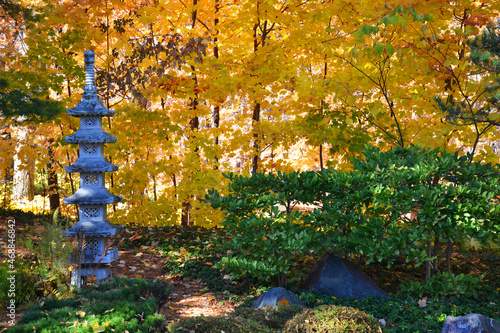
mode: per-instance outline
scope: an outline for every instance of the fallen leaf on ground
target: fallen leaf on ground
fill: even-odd
[[[133,236],[128,239],[132,242],[138,239],[142,238],[143,237],[137,234],[134,234]]]
[[[420,308],[427,306],[427,297],[424,297],[424,298],[418,301],[419,307],[422,307]]]

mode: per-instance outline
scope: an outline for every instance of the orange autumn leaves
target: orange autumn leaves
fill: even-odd
[[[48,65],[55,54],[60,59],[75,59],[81,62],[83,52],[90,47],[98,54],[97,66],[103,73],[100,89],[103,102],[118,112],[107,130],[118,137],[118,144],[107,148],[108,157],[121,167],[114,176],[111,191],[124,196],[124,203],[109,215],[125,224],[178,224],[188,212],[192,223],[207,226],[218,225],[224,216],[199,200],[211,187],[223,191],[226,185],[221,173],[231,171],[249,174],[255,162],[259,173],[328,167],[349,168],[348,158],[359,155],[363,144],[374,144],[385,148],[413,143],[456,150],[471,145],[472,128],[455,126],[447,122],[436,107],[434,97],[456,95],[457,87],[450,75],[453,70],[463,85],[479,85],[470,76],[475,71],[468,58],[467,40],[499,14],[499,5],[495,3],[428,1],[244,1],[202,0],[182,2],[166,0],[147,2],[92,1],[66,2],[64,12],[50,0],[40,4],[45,19],[27,33],[28,50],[27,59],[42,59]],[[40,78],[57,81],[54,72],[66,79],[57,97],[71,107],[81,93],[82,75],[69,60],[53,66],[29,68],[34,61],[11,60],[27,71],[37,70]],[[161,49],[158,44],[174,40],[179,35],[179,43],[173,48]],[[52,31],[48,45],[38,35],[38,31]],[[60,118],[65,134],[71,132],[66,118]],[[61,145],[59,156],[63,160],[69,147]],[[493,160],[486,149],[481,158]],[[496,133],[492,131],[487,134],[494,140]],[[60,161],[65,166],[73,161]]]

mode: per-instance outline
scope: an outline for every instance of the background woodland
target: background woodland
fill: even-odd
[[[224,214],[201,200],[210,188],[226,194],[228,181],[223,172],[236,172],[242,175],[324,169],[352,170],[352,158],[360,157],[366,144],[385,150],[414,144],[466,154],[475,161],[498,163],[495,142],[498,138],[499,62],[489,43],[498,26],[500,3],[492,1],[399,0],[272,1],[266,0],[240,1],[211,0],[119,1],[115,0],[31,1],[15,2],[0,0],[0,108],[1,112],[0,173],[3,206],[27,204],[39,195],[45,210],[55,210],[60,204],[63,214],[76,216],[75,207],[65,206],[60,198],[70,196],[78,187],[78,177],[63,170],[77,158],[77,147],[64,142],[79,126],[78,119],[67,116],[64,109],[75,106],[82,96],[84,82],[83,53],[89,49],[95,51],[98,88],[103,103],[117,113],[105,123],[107,132],[118,137],[118,142],[106,147],[107,158],[121,168],[106,180],[108,189],[124,197],[123,203],[110,208],[110,220],[117,224],[214,226],[222,222]]]

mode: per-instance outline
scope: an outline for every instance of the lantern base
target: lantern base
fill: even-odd
[[[90,277],[95,276],[96,280],[96,284],[106,283],[112,276],[111,268],[105,265],[101,267],[90,266],[86,267],[75,268],[72,273],[71,278],[71,285],[81,288],[85,285],[83,280]]]

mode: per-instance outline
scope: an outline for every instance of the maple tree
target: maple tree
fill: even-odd
[[[8,60],[11,57],[17,57],[17,54],[25,51],[25,45],[23,40],[26,35],[27,26],[34,24],[37,18],[31,9],[13,1],[0,1],[0,8],[1,35],[0,48],[2,55],[0,63],[0,108],[2,116],[0,122],[4,136],[1,145],[2,157],[0,161],[0,174],[7,184],[7,180],[13,179],[14,200],[32,200],[33,196],[35,158],[37,150],[30,142],[36,135],[34,129],[36,124],[49,121],[57,116],[63,109],[61,101],[52,100],[47,85],[36,81],[31,73],[21,70]],[[49,148],[48,176],[50,208],[54,211],[58,206],[57,169],[52,167],[54,163],[52,150]],[[7,204],[7,186],[4,186],[4,204]]]
[[[26,122],[33,123],[45,122],[53,118],[62,111],[61,102],[52,100],[48,97],[48,91],[42,87],[38,87],[25,77],[17,75],[11,68],[7,67],[4,58],[11,56],[23,50],[23,37],[25,33],[25,26],[32,23],[36,18],[31,14],[30,10],[15,2],[6,0],[0,1],[0,20],[1,24],[0,31],[2,38],[0,42],[0,48],[3,55],[0,65],[2,72],[0,72],[0,107],[4,119],[20,123]]]
[[[255,173],[329,168],[350,169],[350,157],[360,156],[365,144],[374,144],[385,150],[414,143],[451,150],[474,149],[477,160],[498,161],[488,144],[479,146],[479,139],[496,140],[498,134],[489,123],[476,122],[459,126],[444,115],[435,99],[451,102],[456,99],[472,100],[492,83],[497,74],[481,72],[473,55],[476,48],[470,41],[481,36],[481,32],[499,13],[499,4],[482,1],[346,1],[235,1],[213,0],[135,2],[131,1],[44,1],[30,4],[40,15],[35,23],[27,25],[24,40],[26,52],[3,57],[10,74],[44,91],[69,108],[77,103],[83,82],[82,57],[86,48],[96,51],[99,92],[105,105],[116,110],[116,117],[108,123],[108,131],[119,138],[118,143],[106,149],[108,158],[121,169],[107,181],[111,190],[124,196],[126,202],[111,214],[125,223],[177,223],[205,225],[219,224],[223,215],[199,200],[210,187],[223,191],[227,183],[221,172],[235,171],[245,175]],[[73,147],[64,144],[63,137],[78,128],[74,120],[61,113],[57,119],[44,122],[41,131],[54,140],[52,153],[61,176],[63,165],[71,164],[75,153]]]

